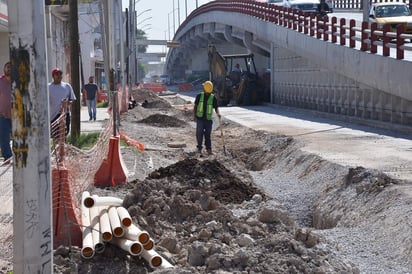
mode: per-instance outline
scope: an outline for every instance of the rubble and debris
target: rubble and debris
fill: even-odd
[[[131,138],[155,149],[144,150],[137,154],[129,147],[122,147],[122,156],[128,166],[136,168],[130,181],[114,188],[96,188],[90,191],[101,196],[113,196],[121,198],[134,223],[150,234],[155,244],[154,250],[173,264],[174,269],[153,269],[141,256],[132,256],[115,246],[108,245],[104,252],[87,260],[80,258],[80,249],[61,247],[55,251],[55,273],[67,273],[74,268],[80,273],[308,273],[364,273],[379,273],[393,262],[390,273],[402,273],[412,262],[405,256],[412,252],[407,246],[411,241],[410,233],[398,226],[394,231],[403,232],[405,244],[396,251],[383,235],[383,231],[368,223],[369,217],[383,226],[382,215],[390,209],[401,196],[394,187],[400,184],[393,181],[372,178],[385,178],[375,171],[356,171],[328,163],[314,155],[305,154],[299,150],[301,144],[294,138],[247,129],[231,122],[224,122],[226,155],[218,148],[220,131],[214,131],[212,137],[215,154],[213,158],[197,159],[194,128],[190,123],[193,116],[190,107],[179,109],[172,107],[165,95],[160,98],[145,90],[137,90],[133,95],[139,104],[121,117],[122,130]],[[405,210],[387,218],[394,221],[396,215],[404,220],[409,220]],[[323,222],[329,220],[334,222],[333,229],[319,229]],[[186,101],[175,96],[168,100],[178,105],[187,105]],[[175,142],[186,143],[183,147],[168,148],[167,144]],[[367,224],[373,229],[374,240],[367,242],[367,235],[371,236]],[[400,246],[400,237],[391,232],[393,242]],[[406,266],[402,265],[395,257],[400,253]],[[169,124],[172,116],[179,126]],[[376,247],[382,242],[387,250]],[[358,210],[363,219],[355,218]],[[146,100],[148,104],[143,108],[140,104]],[[359,242],[369,247],[357,247]],[[155,118],[156,122],[144,123]],[[389,264],[379,263],[385,259]],[[339,242],[340,237],[346,241]]]

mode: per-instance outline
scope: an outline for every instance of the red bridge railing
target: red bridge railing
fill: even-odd
[[[396,49],[396,53],[394,57],[398,59],[404,59],[404,51],[412,51],[412,45],[405,44],[405,39],[412,39],[412,35],[404,33],[403,25],[398,25],[396,32],[390,32],[390,25],[385,25],[382,30],[378,30],[376,23],[362,22],[359,27],[354,19],[348,20],[344,18],[340,18],[323,16],[305,13],[288,8],[258,2],[251,0],[239,0],[235,1],[223,0],[216,0],[203,5],[192,12],[180,26],[177,33],[183,29],[187,24],[191,20],[197,16],[213,11],[218,11],[240,13],[250,16],[309,35],[326,42],[337,43],[343,46],[348,46],[352,48],[356,48],[356,42],[360,43],[359,50],[376,54],[379,48],[382,48],[382,56],[391,56],[391,48]]]

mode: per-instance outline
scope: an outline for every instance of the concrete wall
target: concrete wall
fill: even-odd
[[[1,50],[0,51],[0,74],[3,74],[3,68],[5,63],[9,61],[10,61],[9,50],[9,39],[8,32],[0,32],[0,49],[3,49]]]

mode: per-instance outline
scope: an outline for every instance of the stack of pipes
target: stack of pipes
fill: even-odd
[[[153,268],[159,267],[164,268],[169,268],[174,267],[170,263],[159,255],[154,249],[154,241],[147,232],[143,230],[137,225],[133,224],[129,212],[122,205],[124,200],[114,197],[103,197],[96,195],[92,195],[87,191],[82,192],[81,213],[81,217],[83,237],[83,242],[81,252],[82,257],[86,259],[92,258],[97,253],[102,253],[105,248],[105,243],[109,242],[116,245],[134,256],[142,256],[149,264]]]

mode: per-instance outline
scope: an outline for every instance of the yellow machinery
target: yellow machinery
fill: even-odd
[[[261,81],[259,81],[254,61],[253,54],[222,55],[218,52],[213,44],[208,45],[208,55],[210,76],[210,80],[213,83],[215,95],[218,101],[219,105],[223,106],[228,105],[255,105],[262,101],[263,93],[263,87],[260,86]],[[236,64],[239,64],[242,70],[238,71],[232,70]]]

